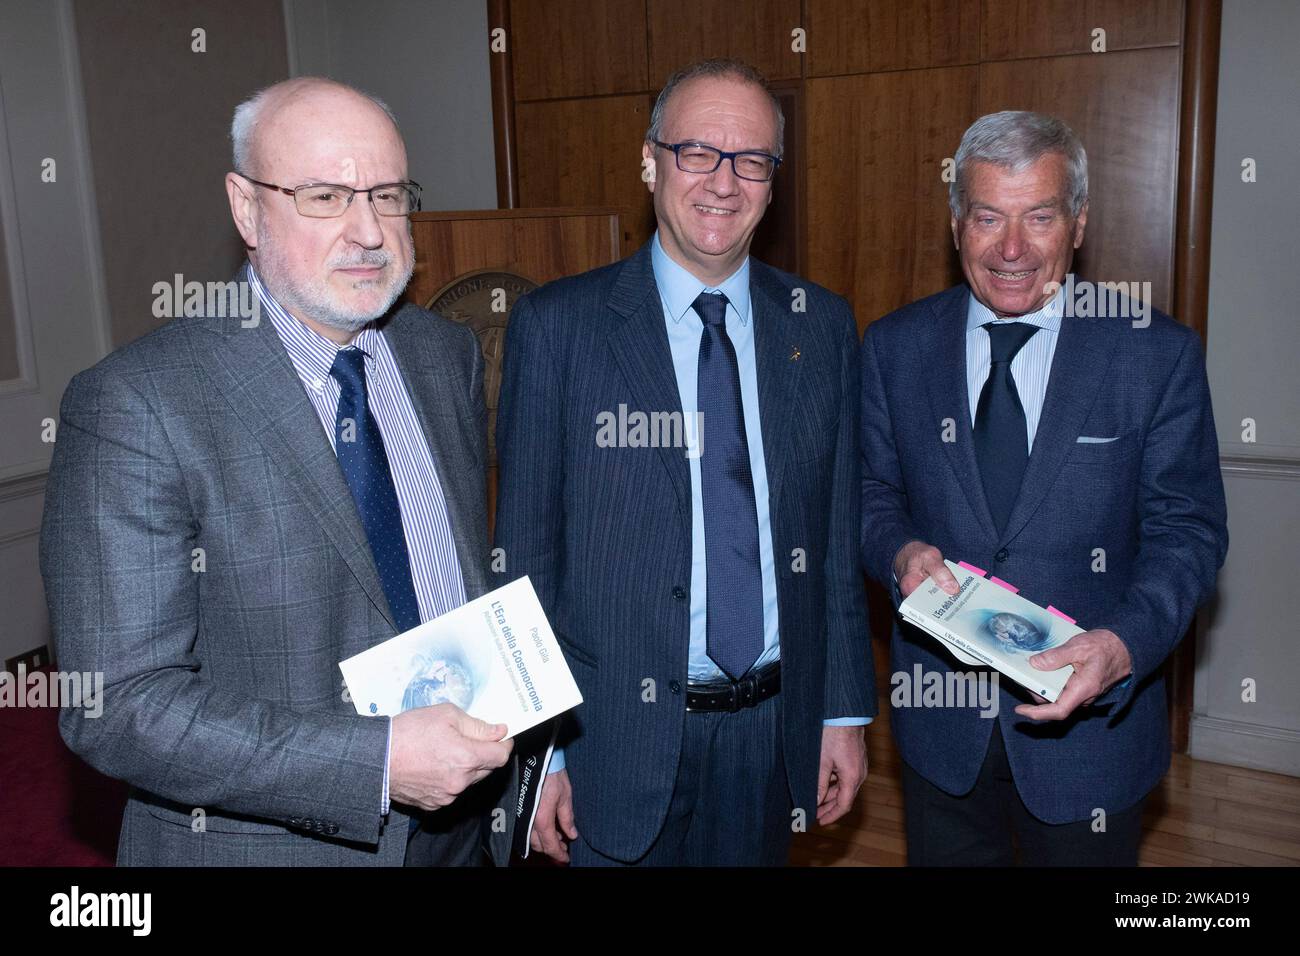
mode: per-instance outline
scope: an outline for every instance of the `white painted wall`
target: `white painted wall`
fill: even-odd
[[[363,5],[345,0],[284,0],[290,69],[294,75],[324,75],[358,87],[383,99],[396,113],[406,143],[411,178],[423,185],[424,210],[497,209],[489,65],[487,13],[485,0],[374,0]]]
[[[1190,753],[1203,759],[1300,775],[1300,625],[1296,610],[1296,557],[1300,528],[1300,268],[1297,263],[1300,193],[1295,172],[1300,140],[1300,5],[1291,0],[1224,0],[1216,137],[1207,358],[1227,494],[1230,549],[1198,646]],[[1256,182],[1243,182],[1243,161],[1255,160]],[[1243,440],[1244,419],[1255,421],[1254,442]],[[1256,700],[1243,700],[1243,681],[1254,681]]]
[[[81,84],[71,12],[67,1],[13,0],[0,5],[0,228],[4,229],[7,271],[20,358],[20,377],[0,383],[0,604],[0,662],[48,641],[48,623],[36,556],[45,476],[53,446],[42,440],[42,421],[57,418],[58,403],[70,377],[107,353],[109,336],[101,256],[81,101]],[[43,183],[41,173],[44,159],[55,159],[55,181]]]

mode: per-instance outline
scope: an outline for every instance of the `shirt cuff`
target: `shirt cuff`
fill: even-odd
[[[552,752],[551,758],[547,773],[548,775],[564,770],[566,766],[565,762],[564,749],[561,747],[555,747]]]
[[[389,780],[389,767],[391,754],[392,718],[388,718],[388,735],[384,765],[383,788],[381,811],[381,816],[389,815],[390,809]]]
[[[873,722],[873,717],[840,717],[827,719],[823,721],[824,726],[865,726]]]

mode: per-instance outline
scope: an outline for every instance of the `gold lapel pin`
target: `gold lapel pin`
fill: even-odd
[[[790,361],[798,361],[801,355],[801,351],[797,345],[792,347],[792,351],[790,357]]]

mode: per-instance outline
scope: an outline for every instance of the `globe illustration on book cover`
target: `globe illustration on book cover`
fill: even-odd
[[[1036,653],[1049,648],[1051,644],[1050,635],[1026,618],[1012,612],[999,612],[991,615],[984,626],[1002,649],[1009,652],[1019,652]]]
[[[1068,635],[1059,631],[1052,620],[1045,615],[1037,620],[1026,615],[993,608],[984,607],[963,612],[959,619],[967,635],[988,651],[1012,657],[1025,657],[1047,650],[1062,643]]]
[[[464,710],[469,710],[487,678],[486,648],[480,648],[441,636],[429,636],[412,650],[402,700],[402,711],[449,702]]]
[[[411,662],[415,673],[407,683],[403,696],[402,707],[403,711],[419,707],[431,706],[442,703],[452,703],[463,710],[469,707],[474,695],[474,683],[466,666],[460,661],[437,658],[430,660],[418,656]]]

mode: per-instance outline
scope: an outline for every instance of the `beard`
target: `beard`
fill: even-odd
[[[270,217],[263,217],[259,237],[257,269],[267,289],[281,306],[326,326],[352,334],[387,313],[407,285],[413,273],[414,263],[413,246],[408,246],[409,254],[394,272],[395,256],[387,250],[359,248],[333,258],[326,263],[326,271],[303,279],[296,274],[284,244],[270,223]],[[355,280],[353,289],[371,288],[379,291],[381,303],[377,308],[361,309],[346,305],[330,287],[327,278],[331,270],[358,267],[378,267],[386,269],[387,279]],[[406,226],[410,237],[411,229],[409,219]]]

